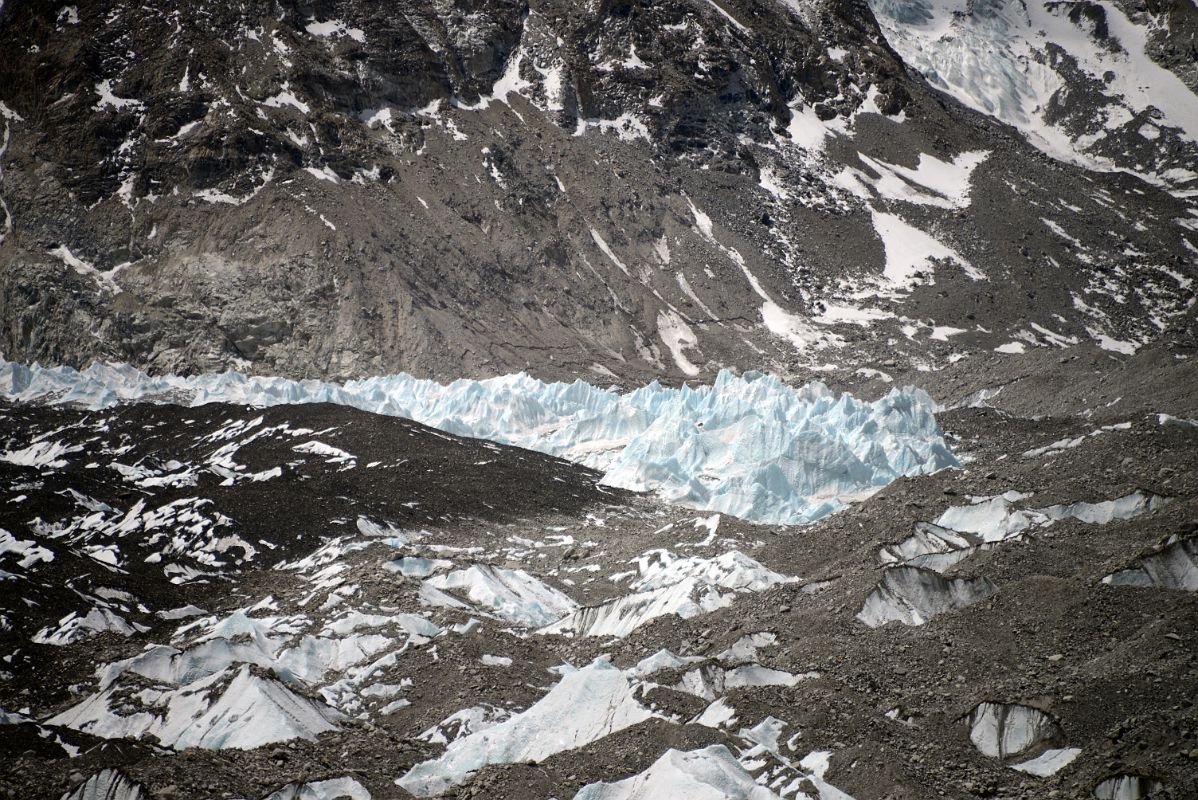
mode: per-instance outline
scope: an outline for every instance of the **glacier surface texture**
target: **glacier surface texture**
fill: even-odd
[[[582,383],[545,383],[523,374],[480,380],[461,380],[445,385],[401,374],[354,380],[341,384],[244,375],[234,371],[185,377],[151,377],[130,366],[94,363],[82,372],[68,367],[45,368],[0,361],[0,394],[12,400],[69,404],[98,409],[133,400],[195,404],[222,402],[260,406],[328,401],[386,415],[407,417],[447,432],[540,451],[602,471],[604,485],[656,493],[667,502],[775,525],[813,521],[871,493],[901,476],[930,473],[957,464],[945,443],[934,416],[934,402],[916,388],[895,389],[872,403],[837,394],[818,381],[795,390],[775,377],[749,371],[740,377],[723,370],[711,386],[667,388],[655,382],[627,394]]]

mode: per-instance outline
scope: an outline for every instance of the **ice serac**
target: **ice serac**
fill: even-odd
[[[1028,705],[985,702],[975,707],[968,716],[971,740],[981,753],[994,758],[1002,758],[1024,752],[1059,735],[1060,729],[1056,722],[1046,713]]]
[[[574,796],[574,800],[657,800],[661,798],[686,798],[690,800],[780,800],[779,796],[765,787],[757,785],[752,777],[724,745],[713,745],[704,749],[687,752],[670,749],[642,773],[614,783],[594,783],[583,788]]]
[[[404,416],[454,434],[476,437],[544,452],[603,471],[605,484],[641,491],[653,491],[669,502],[766,523],[802,523],[822,517],[904,475],[926,474],[956,464],[935,421],[933,401],[918,388],[895,389],[875,402],[865,402],[816,382],[796,389],[769,375],[722,371],[711,386],[667,388],[654,383],[624,394],[583,383],[544,383],[523,374],[443,385],[400,374],[338,384],[257,377],[231,372],[183,377],[150,377],[126,365],[95,364],[83,371],[0,362],[0,395],[17,400],[78,404],[95,409],[130,400],[201,403],[219,401],[263,406],[285,403],[334,402],[381,414]]]
[[[112,769],[105,769],[93,775],[73,791],[62,795],[62,800],[145,800],[148,796],[140,785],[133,782],[118,770]]]
[[[946,578],[933,571],[916,567],[904,566],[887,569],[883,579],[868,596],[857,618],[870,627],[877,627],[894,621],[913,626],[922,625],[936,616],[974,604],[988,598],[997,592],[997,588],[986,578]]]
[[[104,738],[138,738],[152,733],[165,746],[181,749],[196,747],[208,749],[249,749],[294,738],[313,740],[321,733],[335,729],[343,715],[331,708],[295,693],[278,681],[256,675],[248,664],[237,669],[217,673],[178,689],[147,688],[136,693],[138,710],[128,714],[120,713],[130,708],[115,688],[104,690],[48,720],[48,724],[64,726]]]
[[[503,722],[452,742],[440,757],[418,764],[396,782],[415,796],[426,797],[433,796],[465,781],[474,773],[487,765],[520,762],[539,762],[555,753],[578,748],[654,716],[634,697],[635,687],[624,673],[605,661],[596,661],[587,667],[568,674],[543,698],[527,710]]]

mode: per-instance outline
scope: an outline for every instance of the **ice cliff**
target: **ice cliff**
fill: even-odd
[[[247,376],[236,372],[153,378],[127,365],[94,364],[81,372],[67,367],[45,368],[0,361],[0,395],[15,400],[79,405],[94,409],[134,400],[199,404],[218,401],[261,406],[291,403],[332,402],[376,413],[407,417],[453,434],[481,438],[552,454],[602,471],[605,485],[658,493],[667,502],[729,514],[761,523],[800,523],[814,520],[903,476],[929,473],[956,464],[937,426],[932,399],[916,388],[895,389],[872,403],[837,394],[818,381],[796,389],[773,377],[750,371],[741,376],[723,370],[711,386],[667,388],[655,382],[626,394],[584,383],[545,383],[523,374],[441,384],[401,374],[350,381],[343,384]]]

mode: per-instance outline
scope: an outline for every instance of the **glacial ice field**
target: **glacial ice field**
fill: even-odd
[[[917,388],[894,389],[873,403],[834,393],[820,382],[793,389],[774,376],[722,371],[711,386],[667,388],[655,382],[625,394],[584,383],[546,383],[523,374],[442,384],[401,374],[337,383],[248,376],[234,371],[185,377],[151,377],[131,366],[94,363],[82,372],[68,367],[47,368],[0,361],[0,394],[11,400],[74,405],[96,410],[131,401],[190,404],[221,402],[258,406],[298,403],[331,402],[381,414],[406,417],[446,432],[544,452],[602,471],[604,485],[653,492],[669,503],[718,512],[765,524],[795,524],[813,521],[875,491],[901,476],[930,473],[957,464],[936,423],[932,398]]]
[[[435,662],[438,648],[450,651],[480,636],[506,650],[503,629],[518,636],[551,632],[544,620],[568,620],[580,606],[524,570],[481,569],[481,562],[511,558],[511,551],[455,552],[455,560],[419,556],[440,547],[432,533],[399,531],[360,517],[350,533],[328,540],[319,550],[277,566],[271,595],[246,597],[246,606],[214,613],[192,606],[155,612],[160,619],[176,621],[175,629],[131,657],[96,665],[94,687],[44,723],[104,738],[148,738],[175,749],[249,749],[291,740],[313,740],[353,719],[368,720],[397,713],[434,685],[410,660],[419,650]],[[814,784],[821,799],[852,800],[823,780],[830,752],[807,750],[800,730],[783,737],[786,722],[770,716],[753,726],[730,694],[748,687],[789,686],[820,677],[819,672],[793,673],[765,666],[780,638],[771,631],[753,631],[706,656],[678,655],[664,648],[623,669],[602,656],[579,668],[566,661],[548,668],[555,678],[545,694],[528,706],[511,708],[484,702],[459,708],[416,737],[441,749],[393,780],[417,797],[437,796],[465,783],[487,765],[539,763],[554,755],[578,749],[651,719],[663,724],[685,724],[688,718],[660,709],[648,694],[660,685],[695,696],[708,704],[690,723],[723,731],[742,747],[715,746],[687,753],[672,750],[639,775],[611,783],[593,783],[579,789],[576,800],[646,800],[675,797],[775,800],[810,798],[802,789]],[[685,556],[656,548],[637,557],[627,596],[673,598],[684,592],[712,602],[694,602],[690,613],[662,602],[622,606],[627,631],[670,612],[686,617],[729,605],[735,597],[799,579],[772,571],[736,550],[711,557]],[[349,776],[287,786],[261,800],[370,800],[370,792]],[[422,559],[433,574],[405,593],[390,585],[381,596],[362,590],[363,580],[399,555],[409,563]],[[94,774],[69,800],[99,797],[132,800],[148,796],[117,770]],[[484,654],[478,660],[486,668],[508,669],[513,658]],[[583,636],[623,635],[598,629],[567,632]],[[551,536],[541,546],[564,547],[569,543]],[[64,646],[66,637],[55,635],[47,643]],[[446,612],[433,621],[432,608]]]

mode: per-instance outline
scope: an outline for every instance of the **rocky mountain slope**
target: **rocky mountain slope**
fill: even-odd
[[[929,370],[984,353],[1089,343],[1123,355],[1153,340],[1192,334],[1193,266],[1198,240],[1192,195],[1196,147],[1185,55],[1194,25],[1189,3],[1145,10],[1109,3],[1006,4],[815,2],[399,3],[386,9],[355,2],[236,7],[205,2],[142,9],[115,1],[77,7],[11,2],[0,11],[0,27],[12,56],[0,67],[5,237],[0,249],[0,349],[9,359],[83,365],[96,356],[170,373],[237,368],[259,373],[338,378],[401,371],[432,377],[486,376],[525,369],[546,377],[610,375],[638,384],[658,375],[711,378],[721,366],[758,366],[801,377],[815,367],[876,368],[880,360]],[[1042,154],[1036,146],[1107,171],[1096,173]],[[965,58],[989,42],[997,63]]]
[[[1193,798],[1198,784],[1198,323],[1198,74],[1193,70],[1198,11],[1190,0],[1039,2],[976,0],[471,0],[149,4],[0,1],[0,726],[0,798],[358,800],[437,796],[555,800],[905,800],[909,798]]]

